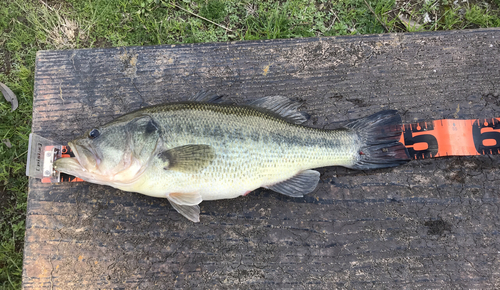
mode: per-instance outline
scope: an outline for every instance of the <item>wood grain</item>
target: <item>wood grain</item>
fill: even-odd
[[[261,189],[242,198],[201,203],[201,223],[192,223],[175,212],[167,201],[86,183],[42,184],[37,180],[30,180],[23,280],[24,289],[221,289],[263,289],[286,288],[311,289],[473,289],[500,288],[500,215],[500,160],[498,155],[417,160],[397,168],[361,172],[338,168],[321,169],[321,181],[316,191],[303,198],[290,198]],[[180,100],[201,90],[211,90],[236,103],[263,96],[280,95],[303,101],[301,109],[312,115],[307,125],[320,128],[334,128],[340,122],[374,113],[383,109],[398,109],[406,123],[444,118],[479,118],[500,116],[500,29],[376,35],[207,44],[54,51],[41,51],[37,54],[33,122],[33,132],[50,139],[67,142],[93,127],[107,122],[120,115],[145,106]]]

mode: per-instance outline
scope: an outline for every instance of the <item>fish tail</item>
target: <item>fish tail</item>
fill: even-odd
[[[361,142],[359,150],[359,158],[351,168],[361,170],[373,169],[390,167],[394,167],[405,163],[410,160],[408,152],[405,146],[399,142],[401,135],[403,126],[401,117],[396,110],[386,110],[348,123],[345,127],[356,132]]]

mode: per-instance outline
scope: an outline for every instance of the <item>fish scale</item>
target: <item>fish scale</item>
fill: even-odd
[[[333,164],[340,165],[351,165],[355,160],[357,144],[355,135],[349,131],[328,131],[301,126],[286,122],[282,119],[262,113],[252,108],[223,106],[203,104],[189,104],[184,108],[180,107],[175,111],[164,110],[160,113],[151,112],[151,116],[161,124],[179,124],[180,129],[174,126],[165,127],[164,139],[173,141],[166,141],[165,148],[173,148],[187,144],[206,144],[215,148],[216,156],[213,163],[195,176],[201,179],[206,176],[216,181],[204,187],[213,187],[218,184],[216,192],[206,189],[206,194],[202,195],[204,200],[237,197],[241,192],[221,190],[221,187],[233,188],[237,184],[242,188],[242,192],[275,183],[285,178],[290,178],[300,171],[309,168],[320,167]],[[182,181],[176,180],[176,191],[191,189],[190,184],[197,181],[190,176],[186,176]],[[223,136],[204,130],[204,126],[214,127],[216,123],[220,125]],[[173,112],[168,118],[161,115],[166,112]],[[168,175],[168,172],[159,171],[155,174]],[[241,132],[244,138],[239,138],[235,131]],[[172,178],[165,178],[165,183],[169,182]],[[234,171],[238,173],[231,175],[227,173]],[[256,127],[262,130],[257,132]],[[348,143],[353,146],[347,147]]]

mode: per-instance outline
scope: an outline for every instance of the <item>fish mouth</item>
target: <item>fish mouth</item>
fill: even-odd
[[[68,174],[82,179],[86,181],[98,184],[111,185],[128,185],[133,183],[139,178],[146,168],[140,161],[131,154],[125,154],[122,158],[122,162],[110,170],[105,168],[100,167],[102,158],[88,141],[84,139],[77,139],[68,143],[75,157],[63,158],[57,159],[54,164],[54,169],[60,172]]]
[[[71,149],[75,157],[63,158],[57,159],[54,164],[54,169],[62,173],[65,173],[80,178],[88,182],[105,185],[110,185],[116,187],[129,187],[140,179],[150,163],[152,159],[150,155],[140,158],[142,156],[137,156],[132,147],[132,141],[128,136],[125,144],[111,144],[112,141],[104,139],[93,140],[87,137],[81,137],[68,142],[68,145]]]
[[[87,146],[79,144],[75,142],[68,142],[68,144],[72,150],[78,162],[85,171],[94,172],[98,170],[98,165],[100,164],[100,160],[91,148]]]
[[[58,171],[85,179],[94,179],[96,175],[99,175],[98,167],[100,160],[94,152],[88,147],[84,145],[77,144],[77,139],[73,142],[68,142],[68,145],[71,149],[75,157],[65,158],[61,158],[55,161],[54,169]]]
[[[61,158],[56,160],[54,164],[54,169],[60,172],[61,172],[74,175],[75,172],[79,172],[84,171],[84,170],[78,161],[76,157],[73,157],[69,158]]]

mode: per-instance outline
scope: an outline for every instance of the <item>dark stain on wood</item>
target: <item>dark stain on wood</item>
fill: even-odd
[[[428,227],[428,235],[437,235],[441,236],[446,232],[444,231],[451,232],[451,224],[442,220],[443,219],[437,219],[439,220],[428,221],[423,224],[427,227]]]
[[[23,289],[163,289],[182,288],[229,289],[283,288],[332,289],[396,288],[489,289],[500,288],[499,155],[418,160],[397,168],[355,172],[341,167],[321,168],[321,183],[315,191],[303,198],[290,198],[263,189],[236,199],[201,203],[201,223],[192,223],[173,210],[167,201],[87,183],[42,184],[37,180],[30,180],[23,280]],[[236,103],[277,94],[305,101],[301,109],[313,116],[306,124],[324,129],[385,109],[399,109],[406,123],[444,118],[476,118],[499,117],[500,71],[500,29],[487,29],[428,33],[395,34],[188,45],[54,51],[41,51],[37,54],[33,122],[33,132],[48,138],[65,142],[120,115],[145,106],[181,100],[203,89],[213,91]]]

